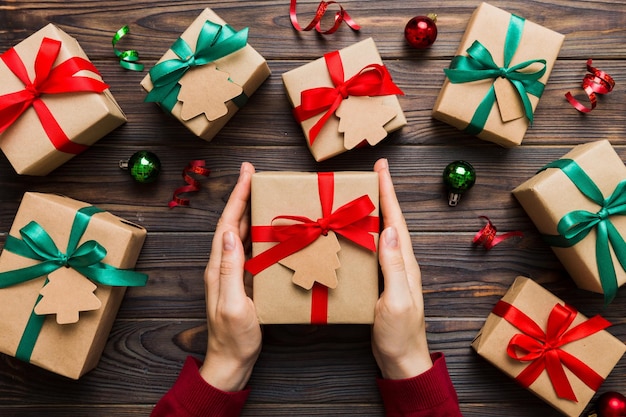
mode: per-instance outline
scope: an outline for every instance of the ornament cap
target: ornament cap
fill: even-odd
[[[456,206],[458,203],[461,197],[461,194],[459,193],[450,192],[448,195],[448,202],[449,206]]]

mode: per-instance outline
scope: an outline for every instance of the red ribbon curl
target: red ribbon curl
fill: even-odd
[[[597,391],[605,379],[575,356],[561,349],[564,345],[584,338],[603,330],[611,325],[607,320],[597,315],[569,329],[577,315],[577,311],[572,306],[556,304],[548,316],[547,328],[545,332],[529,317],[517,308],[503,301],[498,301],[492,312],[516,327],[524,333],[512,336],[507,347],[507,353],[512,359],[531,363],[515,378],[523,387],[528,388],[545,369],[558,397],[577,402],[576,397],[564,371],[565,366],[592,390]]]
[[[323,216],[315,221],[304,216],[283,215],[275,217],[272,221],[281,219],[295,221],[295,224],[287,225],[252,226],[251,231],[252,242],[278,242],[278,244],[250,259],[245,264],[245,269],[255,275],[284,258],[301,250],[313,242],[320,236],[332,231],[371,251],[376,252],[376,242],[371,233],[379,233],[379,217],[369,215],[376,208],[368,195],[363,195],[332,211],[334,196],[334,173],[318,173],[318,189]],[[312,292],[311,323],[316,324],[325,324],[327,319],[327,288],[315,282]]]
[[[178,188],[174,191],[172,200],[168,203],[169,209],[178,206],[189,206],[190,202],[189,198],[183,198],[179,196],[181,193],[196,192],[200,190],[200,182],[188,174],[192,173],[208,177],[211,171],[205,167],[206,163],[204,160],[191,160],[182,172],[183,180],[188,184]]]
[[[315,16],[309,24],[303,29],[298,22],[296,11],[296,6],[297,0],[291,0],[290,9],[290,19],[294,28],[299,31],[311,31],[314,27],[319,34],[332,34],[340,27],[341,23],[345,21],[350,28],[356,31],[360,30],[361,27],[355,22],[338,2],[332,1],[320,1],[317,8]],[[322,30],[321,25],[321,21],[330,4],[335,4],[339,7],[339,11],[336,12],[334,19],[334,24],[327,30]]]
[[[592,66],[592,59],[587,60],[587,70],[590,74],[585,75],[582,82],[582,86],[591,103],[591,107],[587,107],[574,98],[570,92],[566,92],[565,96],[569,103],[579,111],[585,113],[591,112],[597,106],[597,98],[596,94],[607,94],[612,91],[615,85],[614,79],[607,73]]]
[[[368,65],[351,78],[344,82],[344,70],[339,51],[334,51],[324,55],[328,71],[334,87],[319,87],[301,91],[301,104],[294,109],[294,115],[297,121],[301,122],[326,111],[322,118],[309,130],[309,140],[312,145],[322,127],[338,108],[342,101],[350,96],[379,96],[404,94],[393,81],[385,65],[375,64]]]
[[[72,142],[63,131],[45,103],[40,99],[43,94],[56,94],[82,92],[95,92],[100,93],[107,89],[108,85],[101,81],[89,77],[76,75],[79,71],[86,70],[95,74],[100,75],[95,66],[87,60],[79,57],[73,57],[52,68],[61,48],[61,41],[44,37],[34,62],[35,80],[31,82],[26,67],[14,48],[7,50],[0,58],[25,86],[23,90],[0,96],[0,133],[4,132],[11,125],[28,109],[32,106],[39,118],[46,133],[54,147],[59,151],[72,154],[79,154],[89,147]]]
[[[487,220],[487,224],[481,229],[477,232],[473,239],[473,244],[481,244],[488,250],[492,249],[495,246],[503,241],[512,237],[523,237],[523,233],[520,231],[515,231],[504,233],[500,235],[497,235],[497,229],[488,217],[484,216],[480,216],[478,217]]]

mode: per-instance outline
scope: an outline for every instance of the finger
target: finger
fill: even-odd
[[[252,164],[245,162],[241,165],[239,179],[238,180],[227,202],[221,217],[217,225],[226,224],[238,229],[239,229],[241,223],[245,218],[247,211],[251,187],[251,177],[255,170]]]
[[[382,231],[379,247],[379,259],[384,280],[384,294],[396,303],[403,305],[411,301],[410,294],[411,293],[404,261],[400,246],[399,237],[395,226],[389,226]]]
[[[386,159],[380,159],[375,163],[374,170],[379,174],[379,188],[381,209],[384,227],[394,226],[398,234],[401,248],[403,255],[408,259],[414,258],[414,254],[412,248],[412,244],[404,216],[401,210],[395,191],[389,169],[388,164]]]
[[[222,250],[223,234],[225,230],[230,230],[237,233],[246,232],[247,228],[248,203],[250,195],[251,177],[254,172],[254,168],[251,163],[244,162],[240,169],[240,174],[237,182],[231,194],[217,225],[213,239],[210,257],[205,272],[205,278],[207,294],[207,299],[208,309],[216,306],[219,289],[219,280],[220,266],[222,259]]]
[[[220,271],[219,302],[228,308],[240,305],[246,300],[246,295],[244,285],[244,263],[245,259],[242,242],[234,232],[226,230],[223,234],[222,257],[221,255]]]

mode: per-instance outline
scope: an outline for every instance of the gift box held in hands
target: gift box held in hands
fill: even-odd
[[[579,416],[626,350],[626,345],[605,330],[611,324],[598,315],[588,319],[529,278],[518,276],[508,291],[496,305],[472,345],[478,354],[565,415],[572,417]]]
[[[515,196],[578,286],[583,289],[604,294],[607,304],[615,297],[618,288],[626,282],[626,245],[623,240],[626,234],[626,167],[607,139],[576,146],[562,158],[548,164],[537,174],[513,190]]]
[[[89,60],[77,41],[54,25],[49,24],[4,53],[0,57],[0,147],[18,174],[35,175],[45,175],[83,151],[127,120],[97,70]]]
[[[141,85],[148,93],[146,101],[157,103],[196,135],[209,142],[236,113],[270,75],[270,70],[264,58],[247,43],[248,29],[236,31],[211,10],[207,8],[192,23],[143,79]]]
[[[148,276],[130,270],[135,265],[146,235],[145,229],[88,204],[58,195],[27,192],[24,196],[0,257],[0,351],[61,375],[77,379],[97,365],[127,286],[144,286]]]
[[[485,140],[507,147],[520,145],[529,126],[533,121],[534,113],[556,60],[564,39],[563,35],[483,2],[472,15],[457,52],[448,69],[444,70],[447,76],[433,109],[433,117]]]
[[[260,322],[266,324],[286,324],[373,323],[374,307],[378,297],[378,269],[377,246],[379,226],[378,209],[378,175],[373,172],[316,173],[271,172],[253,174],[252,181],[251,210],[252,222],[251,232],[253,257],[246,263],[246,269],[253,274],[253,297]]]
[[[373,146],[380,142],[390,133],[403,127],[407,122],[396,96],[403,93],[393,82],[387,68],[383,65],[374,41],[370,37],[346,48],[326,54],[321,58],[283,74],[282,78],[289,99],[294,109],[294,116],[301,125],[309,148],[316,161],[322,161],[366,143]]]

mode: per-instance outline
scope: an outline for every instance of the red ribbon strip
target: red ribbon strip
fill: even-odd
[[[182,171],[182,175],[184,180],[187,184],[176,189],[173,194],[173,199],[168,203],[169,209],[178,206],[189,206],[190,200],[187,198],[178,197],[181,193],[196,192],[200,190],[200,182],[195,179],[189,174],[191,173],[208,177],[210,174],[210,169],[206,168],[206,162],[202,160],[191,160],[188,164]]]
[[[72,57],[53,68],[53,64],[57,58],[61,48],[61,41],[44,37],[34,63],[35,75],[35,80],[31,82],[26,67],[14,48],[7,50],[0,58],[25,86],[23,90],[0,96],[0,134],[12,125],[31,105],[37,114],[48,137],[56,149],[62,152],[73,154],[79,154],[89,147],[72,142],[63,131],[45,103],[41,99],[42,94],[54,94],[84,92],[95,92],[100,93],[107,89],[108,85],[101,81],[89,77],[76,75],[79,71],[86,70],[95,74],[100,75],[95,66],[87,60],[79,57]]]
[[[479,218],[486,219],[488,223],[481,229],[477,232],[473,239],[473,244],[481,244],[488,250],[492,249],[495,246],[503,241],[512,237],[523,237],[523,233],[520,231],[515,231],[504,233],[498,236],[497,233],[497,228],[493,224],[489,218],[485,216],[479,216]]]
[[[376,242],[371,233],[379,233],[379,217],[369,215],[376,208],[368,195],[364,195],[332,211],[334,196],[334,173],[318,173],[318,189],[323,216],[315,221],[303,216],[277,216],[272,221],[281,219],[295,221],[295,224],[287,225],[252,226],[251,231],[252,242],[278,242],[278,244],[250,259],[245,264],[245,269],[255,275],[284,258],[301,250],[313,242],[321,235],[326,235],[328,231],[332,231],[371,251],[376,252]],[[327,287],[316,283],[313,287],[311,315],[311,324],[325,324],[327,319]]]
[[[334,87],[319,87],[306,90],[301,92],[301,104],[294,109],[294,115],[297,121],[301,122],[326,111],[322,118],[309,130],[309,142],[313,144],[315,139],[324,125],[337,109],[343,100],[351,96],[378,96],[404,94],[393,81],[386,67],[379,64],[370,64],[365,67],[354,76],[344,82],[344,70],[339,50],[324,55],[328,71]]]
[[[314,27],[319,34],[332,34],[340,27],[341,23],[345,21],[350,28],[356,31],[360,30],[361,27],[355,22],[338,2],[332,1],[321,1],[317,8],[315,16],[309,24],[304,29],[299,25],[296,12],[296,6],[297,0],[291,0],[290,9],[290,19],[294,28],[299,31],[311,31]],[[321,21],[328,8],[331,4],[336,4],[339,8],[335,15],[333,26],[327,30],[322,30],[321,25]]]
[[[587,71],[591,73],[585,75],[582,82],[582,86],[591,103],[591,107],[587,107],[574,98],[570,92],[566,92],[565,96],[569,103],[579,111],[585,113],[591,112],[597,106],[597,98],[596,94],[607,94],[612,91],[615,85],[614,79],[607,73],[592,66],[592,59],[587,60]]]
[[[591,389],[597,391],[605,379],[586,364],[571,354],[561,349],[564,345],[587,337],[605,329],[611,325],[607,320],[597,315],[583,322],[568,330],[577,315],[577,311],[571,306],[556,304],[550,312],[545,333],[531,318],[515,307],[503,301],[498,301],[492,312],[516,327],[524,333],[512,336],[507,347],[507,353],[512,359],[531,363],[515,378],[523,387],[528,388],[545,369],[558,397],[577,402],[576,397],[564,371],[564,365],[568,369]],[[521,356],[517,352],[524,352]]]

